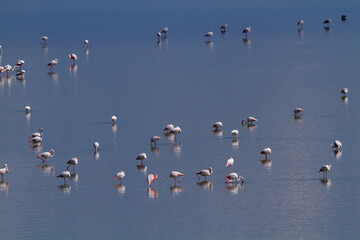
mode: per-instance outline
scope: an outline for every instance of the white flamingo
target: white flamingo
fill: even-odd
[[[98,142],[94,142],[93,147],[94,145],[95,152],[98,152],[99,144]]]
[[[213,172],[212,168],[210,166],[209,169],[205,169],[198,172],[196,172],[197,177],[198,175],[199,181],[200,179],[199,175],[203,176],[205,177],[205,181],[206,181],[206,177],[211,175]]]
[[[181,179],[184,175],[183,173],[176,171],[171,171],[170,176],[168,177],[173,178],[174,178],[175,184],[176,186],[176,180],[179,176],[180,178],[178,182],[179,184],[181,180]]]
[[[25,74],[25,70],[21,70],[21,71],[16,74],[16,75],[19,79],[23,78],[23,77]]]
[[[298,116],[301,115],[301,114],[303,110],[302,108],[295,108],[294,111],[294,115]]]
[[[0,79],[1,77],[1,73],[4,72],[4,67],[2,66],[0,66]]]
[[[87,50],[89,42],[88,40],[84,40],[84,46]]]
[[[146,153],[143,152],[143,153],[138,154],[137,158],[136,159],[136,160],[140,160],[141,161],[141,165],[143,165],[143,162],[147,157]]]
[[[242,125],[245,125],[245,123],[248,125],[252,126],[253,125],[255,124],[253,123],[259,120],[255,118],[250,116],[250,117],[247,118],[245,122],[245,120],[242,120]]]
[[[163,33],[165,38],[167,37],[167,32],[169,31],[168,27],[166,27],[162,29],[161,33]]]
[[[42,143],[42,137],[35,137],[31,138],[28,142],[35,143]]]
[[[155,175],[151,174],[148,175],[147,180],[149,186],[158,178],[158,174],[156,173]]]
[[[29,113],[31,109],[31,107],[29,106],[25,106],[25,109],[26,113]]]
[[[3,168],[0,168],[0,174],[2,177],[2,182],[4,182],[4,175],[8,173],[9,172],[7,164],[4,164]]]
[[[16,62],[15,67],[19,67],[19,68],[21,72],[21,66],[26,62],[23,60],[19,59],[17,63]]]
[[[115,124],[117,120],[117,117],[115,115],[111,117],[112,122]]]
[[[69,58],[73,60],[73,64],[74,66],[77,59],[78,61],[78,58],[76,54],[72,53],[73,54],[69,54]]]
[[[174,134],[175,136],[175,140],[176,142],[176,138],[177,134],[181,134],[182,132],[180,127],[178,126],[175,127],[171,130],[169,132],[170,134]]]
[[[13,69],[11,66],[12,65],[7,65],[5,66],[3,71],[7,73],[7,77],[9,77],[9,71],[11,71],[15,70],[15,66]]]
[[[325,165],[320,168],[319,172],[323,172],[323,178],[327,178],[327,172],[330,171],[332,166],[331,165],[330,163],[329,165]]]
[[[232,167],[234,163],[234,159],[231,157],[227,160],[226,165],[226,167],[230,168],[229,169],[229,174],[231,170],[232,172]]]
[[[233,183],[237,181],[240,182],[240,179],[243,185],[244,181],[244,178],[242,176],[238,176],[238,174],[233,172],[234,173],[229,173],[229,175],[228,175],[223,179],[227,179],[226,183],[232,182]]]
[[[302,25],[304,24],[304,20],[299,20],[297,24],[299,29],[302,29]]]
[[[217,130],[220,128],[223,128],[223,126],[222,122],[216,122],[211,126]]]
[[[117,179],[119,180],[119,184],[122,184],[122,180],[125,176],[125,172],[123,171],[121,171],[117,173],[116,174],[113,180],[113,181]]]
[[[220,27],[220,31],[222,32],[226,32],[226,30],[228,26],[227,24],[222,24]]]
[[[67,171],[71,164],[72,166],[73,164],[73,170],[75,173],[75,165],[79,164],[78,163],[78,159],[75,157],[71,158],[69,161],[68,159],[67,165],[68,163]]]
[[[170,130],[174,129],[174,125],[172,124],[168,124],[164,129],[164,131],[172,131]]]
[[[345,95],[348,93],[348,88],[345,88],[341,89],[341,92],[339,92]]]
[[[54,59],[50,61],[47,65],[48,66],[50,66],[50,71],[53,71],[53,67],[58,63],[58,59]]]
[[[35,132],[35,133],[29,135],[28,138],[41,137],[43,136],[43,129],[41,128],[40,127],[39,132]]]
[[[155,148],[156,146],[157,141],[161,139],[161,137],[157,136],[153,136],[151,139],[151,146],[154,142]]]
[[[245,32],[246,37],[244,38],[247,39],[247,35],[250,31],[251,33],[251,26],[250,26],[246,28],[242,31],[243,35]]]
[[[41,39],[43,42],[42,43],[46,45],[47,45],[48,41],[48,37],[46,36],[42,36]]]
[[[233,139],[235,138],[236,139],[238,137],[239,133],[239,131],[235,129],[236,130],[232,130],[231,132]]]
[[[208,37],[208,41],[211,41],[211,37],[213,36],[213,31],[210,31],[204,35],[204,37]]]
[[[59,175],[56,177],[59,178],[59,177],[64,179],[64,185],[66,185],[66,178],[67,178],[71,177],[71,173],[68,171],[64,171]]]
[[[342,144],[339,140],[335,140],[334,143],[331,144],[331,147],[334,148],[339,149],[337,150],[342,149]]]
[[[271,148],[267,147],[268,148],[264,148],[259,154],[265,155],[265,160],[269,160],[266,158],[268,157],[266,156],[271,154]]]
[[[50,149],[50,152],[44,152],[38,155],[37,158],[41,159],[43,162],[44,163],[45,161],[46,163],[48,158],[52,158],[54,155],[54,150],[52,149]]]

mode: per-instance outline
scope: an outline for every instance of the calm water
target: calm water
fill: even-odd
[[[283,1],[167,1],[148,1],[3,1],[0,5],[0,19],[3,24],[0,39],[3,50],[0,65],[15,64],[18,58],[25,60],[26,77],[24,81],[3,77],[0,81],[0,164],[8,163],[10,172],[0,186],[0,232],[3,239],[129,239],[356,239],[360,236],[359,146],[360,114],[359,73],[360,3],[356,1],[306,1],[290,3]],[[162,135],[162,130],[168,122],[181,126],[183,132],[176,143],[164,137],[158,142],[158,149],[151,149],[149,142],[152,135]],[[225,186],[223,177],[229,172],[224,165],[231,155],[235,160],[234,171],[245,177],[245,185]],[[76,174],[64,189],[62,180],[54,177],[66,168],[66,160],[75,156],[79,158]],[[40,127],[45,130],[43,149],[31,149],[26,137]],[[213,166],[214,172],[208,184],[198,185],[195,171]],[[44,169],[35,155],[54,147],[55,156]],[[173,188],[173,180],[168,178],[170,170],[179,170],[185,174],[181,186]],[[267,146],[272,147],[271,164],[262,164],[258,151]],[[241,125],[241,120],[249,116],[259,118],[258,127],[249,129]],[[336,138],[343,142],[343,153],[335,157],[329,146]],[[137,169],[135,158],[139,152],[147,152],[146,169]],[[127,172],[122,186],[114,185],[113,176],[119,169]],[[332,163],[328,182],[321,181],[320,166]],[[157,43],[156,32],[169,26],[168,39]],[[223,134],[214,134],[210,129],[214,121],[223,121]],[[145,175],[157,172],[160,178],[148,189]],[[49,74],[46,65],[53,58],[60,59],[54,74]],[[292,113],[295,106],[304,108],[303,120],[295,120]],[[253,26],[247,43],[242,40],[241,30],[249,25]],[[78,55],[77,69],[72,69],[68,54],[73,52]],[[331,31],[324,31],[322,22],[327,17],[332,17]],[[231,129],[240,130],[238,145],[232,143]],[[203,34],[214,29],[213,43],[206,43]],[[296,22],[301,18],[305,21],[303,34],[297,33]],[[342,87],[349,87],[349,98],[343,101],[339,92]],[[227,34],[221,35],[217,28],[225,22],[230,26]],[[43,34],[49,37],[48,48],[41,48],[40,38]],[[95,158],[92,145],[95,140],[100,143],[99,156]],[[84,52],[83,39],[90,39],[89,52]],[[117,127],[112,127],[110,119],[113,114],[118,116]],[[27,104],[32,107],[31,116],[26,116],[23,109]],[[348,21],[341,22],[340,15],[348,13]]]

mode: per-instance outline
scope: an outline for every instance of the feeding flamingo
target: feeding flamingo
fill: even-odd
[[[50,71],[53,71],[53,67],[58,63],[58,59],[54,59],[50,61],[47,65],[48,66],[50,66]]]
[[[268,148],[264,148],[259,154],[265,155],[265,160],[269,160],[267,159],[267,155],[271,154],[271,148],[267,147]]]
[[[75,173],[75,165],[79,164],[78,163],[78,160],[76,157],[72,158],[69,160],[68,159],[67,165],[68,163],[67,171],[71,164],[72,166],[73,164],[73,170]]]
[[[71,173],[68,171],[64,171],[59,175],[56,177],[59,178],[59,177],[64,179],[64,185],[66,185],[66,178],[67,178],[71,177]]]
[[[227,179],[226,183],[229,183],[231,181],[233,183],[237,181],[240,182],[240,179],[243,185],[244,181],[244,178],[242,176],[238,176],[238,174],[236,173],[231,173],[224,178],[225,179]]]
[[[117,179],[119,180],[119,184],[122,184],[122,180],[125,176],[125,172],[123,171],[121,171],[117,173],[114,178],[113,181]]]
[[[4,175],[8,173],[9,172],[7,164],[4,164],[3,168],[0,168],[0,174],[2,177],[2,182],[4,182]]]
[[[180,178],[178,182],[179,184],[181,180],[181,179],[184,175],[183,173],[176,171],[171,171],[170,176],[168,177],[173,178],[174,178],[175,184],[176,186],[176,180],[179,176]]]

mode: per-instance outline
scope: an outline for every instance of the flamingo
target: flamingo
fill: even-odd
[[[162,138],[158,136],[153,136],[151,139],[151,146],[154,142],[155,146],[156,148],[156,142]]]
[[[148,175],[147,180],[149,186],[158,178],[158,174],[156,173],[155,175],[151,174]]]
[[[2,177],[2,182],[4,182],[4,175],[9,172],[7,164],[4,164],[3,168],[0,168],[0,174]]]
[[[2,54],[2,46],[0,44],[0,57]]]
[[[94,142],[93,147],[94,145],[95,151],[96,152],[98,152],[99,144],[98,142]]]
[[[42,137],[35,137],[31,138],[28,142],[37,143],[42,143]]]
[[[331,19],[330,18],[326,18],[328,19],[324,20],[324,22],[322,23],[327,24],[327,28],[329,28],[329,24],[331,23]]]
[[[13,69],[11,66],[12,65],[7,65],[5,66],[3,71],[7,72],[7,77],[9,77],[9,71],[11,71],[15,70],[15,66]]]
[[[302,108],[295,108],[294,111],[294,115],[297,116],[301,115],[301,114],[303,110]]]
[[[198,175],[199,181],[200,179],[199,175],[204,176],[205,178],[205,182],[206,180],[206,176],[210,176],[213,172],[212,168],[210,166],[209,169],[205,169],[198,172],[196,172],[197,177]]]
[[[117,179],[119,180],[119,184],[122,184],[122,180],[125,176],[125,172],[123,171],[121,171],[117,173],[116,174],[113,180],[113,181]]]
[[[231,157],[227,160],[226,167],[229,167],[229,174],[230,172],[231,171],[232,171],[232,167],[234,163],[234,159]],[[230,169],[231,167],[231,170]]]
[[[251,32],[251,26],[250,26],[246,28],[241,32],[244,33],[246,34],[245,40],[246,38],[247,40],[247,33],[250,32]]]
[[[170,130],[174,129],[174,125],[172,124],[168,124],[164,129],[164,131],[172,131]]]
[[[43,42],[43,44],[47,45],[48,41],[48,37],[46,36],[42,36],[41,39]]]
[[[299,29],[302,29],[302,25],[304,24],[304,20],[299,20],[297,24]]]
[[[234,173],[229,173],[229,175],[228,175],[223,179],[227,179],[226,183],[229,183],[231,181],[233,183],[237,181],[240,182],[240,179],[243,185],[244,181],[244,178],[242,176],[238,176],[238,174],[233,172]]]
[[[86,48],[87,50],[89,42],[88,40],[84,40],[84,48]]]
[[[329,165],[325,165],[320,168],[319,172],[323,172],[323,178],[327,178],[327,171],[330,171],[332,166],[331,165],[330,163]]]
[[[345,14],[344,13],[341,17],[342,22],[343,21],[346,21],[347,19],[347,15]]]
[[[220,31],[222,32],[226,32],[226,30],[228,26],[227,24],[222,24],[220,27]]]
[[[25,75],[25,70],[22,70],[15,75],[20,79]]]
[[[211,41],[211,37],[213,36],[213,31],[210,31],[204,35],[204,37],[208,37],[208,41]]]
[[[248,125],[252,126],[253,125],[255,124],[253,123],[259,120],[255,118],[250,116],[250,117],[247,118],[245,122],[245,120],[242,120],[242,125],[245,125],[245,123]]]
[[[140,160],[141,161],[141,165],[143,165],[143,162],[147,157],[146,153],[143,152],[143,153],[138,154],[137,158],[136,159],[136,160]]]
[[[232,130],[231,132],[233,139],[235,138],[236,139],[238,137],[239,133],[239,131],[235,129],[236,130]]]
[[[348,93],[348,88],[345,88],[341,89],[341,92],[339,92],[345,95]]]
[[[170,129],[169,133],[174,134],[175,134],[175,140],[176,142],[176,138],[177,134],[181,134],[182,132],[180,127],[178,126],[174,127],[171,131]]]
[[[59,178],[64,178],[64,185],[66,185],[66,178],[67,178],[71,177],[71,173],[68,171],[63,171],[59,176],[58,174],[57,178],[61,177]]]
[[[342,149],[342,143],[340,141],[336,140],[335,140],[333,144],[331,144],[331,147],[334,148],[338,149],[338,150]]]
[[[69,54],[69,58],[73,60],[73,65],[75,65],[75,61],[79,59],[78,58],[76,54],[72,53],[73,54]]]
[[[72,166],[73,164],[73,170],[75,173],[75,165],[79,164],[78,163],[78,159],[75,157],[71,158],[69,161],[68,159],[67,165],[68,163],[67,171],[71,164]]]
[[[222,122],[216,122],[211,126],[217,130],[220,130],[218,129],[223,127],[223,126]]]
[[[265,160],[268,160],[267,157],[268,154],[271,154],[271,148],[267,147],[268,148],[264,148],[259,154],[261,154],[265,155]]]
[[[167,37],[168,28],[166,27],[162,29],[161,33],[163,33],[165,38]]]
[[[176,186],[176,181],[177,177],[180,177],[179,181],[177,182],[180,183],[181,179],[184,175],[183,173],[176,171],[171,171],[170,176],[168,177],[173,178],[174,178],[175,184]]]
[[[116,123],[117,119],[117,117],[115,115],[111,117],[111,119],[114,125]]]
[[[53,67],[58,63],[58,59],[54,59],[50,61],[47,65],[48,66],[50,66],[50,71],[53,71]]]
[[[157,32],[157,34],[156,34],[159,39],[161,38],[161,32]]]
[[[30,106],[26,106],[25,109],[26,113],[29,113],[31,109],[31,107]]]
[[[52,149],[50,149],[50,152],[44,152],[38,155],[37,158],[41,159],[43,162],[44,163],[45,161],[46,163],[48,158],[52,158],[54,155],[54,150]]]
[[[41,128],[39,129],[40,133],[36,132],[32,134],[29,135],[28,138],[41,137],[43,136],[43,129]]]
[[[1,77],[1,73],[4,72],[4,67],[2,66],[0,66],[0,79]]]
[[[26,62],[23,60],[19,59],[17,63],[16,62],[15,67],[19,67],[19,68],[21,72],[21,66]]]

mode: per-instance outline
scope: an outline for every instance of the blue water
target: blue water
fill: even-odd
[[[0,83],[0,165],[8,163],[9,171],[0,187],[0,231],[3,239],[134,239],[356,239],[360,236],[359,208],[360,193],[356,183],[360,181],[358,159],[358,140],[360,136],[360,85],[358,80],[360,24],[360,3],[356,1],[306,1],[298,2],[276,1],[108,1],[3,1],[0,5],[0,20],[3,24],[0,39],[3,51],[0,65],[15,64],[18,59],[24,59],[25,80],[17,80],[12,71],[8,79],[3,72]],[[224,179],[228,172],[225,163],[230,156],[235,159],[233,170],[245,178],[245,185],[226,185]],[[63,187],[63,180],[55,177],[65,169],[67,160],[76,156],[79,160],[75,175]],[[45,130],[42,148],[30,148],[26,137],[41,127]],[[163,129],[168,123],[178,125],[183,129],[176,142],[163,136]],[[207,183],[199,184],[195,172],[211,166],[214,170]],[[44,168],[36,154],[55,149],[55,155]],[[258,151],[268,146],[272,148],[271,162],[263,165]],[[182,171],[185,175],[178,187],[169,176],[171,170]],[[342,154],[335,156],[330,147],[335,138],[343,142]],[[259,119],[255,128],[241,126],[241,120],[249,116]],[[323,164],[333,164],[326,182],[318,171]],[[137,169],[136,155],[146,151],[145,169]],[[120,169],[126,172],[122,187],[111,180]],[[155,34],[165,26],[169,28],[168,38],[159,42]],[[148,190],[146,175],[158,172],[159,177]],[[214,134],[210,126],[217,121],[223,121],[223,132]],[[294,119],[293,110],[296,106],[305,109],[301,120]],[[50,75],[46,64],[55,57],[60,60]],[[155,135],[162,136],[155,150],[150,147],[150,138]],[[324,30],[322,22],[327,16],[332,18],[331,31]],[[71,68],[70,53],[76,53],[79,58],[76,68]],[[240,131],[238,143],[232,143],[231,132],[234,128]],[[250,25],[249,41],[243,41],[242,30]],[[45,34],[49,37],[48,47],[43,48],[39,38]],[[229,25],[227,34],[220,34],[219,26],[225,22]],[[210,30],[215,32],[209,44],[202,36]],[[304,19],[303,33],[298,33],[296,24],[299,19]],[[93,141],[100,142],[99,155],[94,157]],[[344,87],[349,88],[348,98],[342,100],[340,90]],[[118,116],[117,126],[111,124],[111,115]],[[88,52],[83,47],[84,39],[90,39]],[[25,115],[25,105],[31,105],[31,115]],[[342,23],[341,16],[348,13],[348,20]]]

